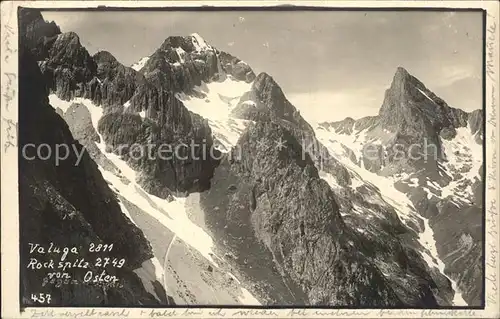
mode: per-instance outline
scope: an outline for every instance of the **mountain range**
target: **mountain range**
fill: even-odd
[[[19,188],[21,235],[21,266],[29,263],[29,243],[82,247],[91,243],[115,244],[111,257],[126,258],[125,267],[111,270],[120,280],[121,286],[81,285],[43,286],[62,305],[245,305],[305,305],[372,308],[393,307],[434,308],[456,306],[480,306],[483,302],[483,111],[466,112],[450,106],[402,67],[397,69],[377,116],[322,123],[308,123],[269,73],[256,74],[247,63],[208,44],[199,34],[166,37],[156,51],[131,66],[122,65],[110,52],[102,51],[90,56],[75,32],[62,32],[54,22],[46,22],[38,9],[19,9]],[[55,146],[64,143],[84,152],[78,166],[74,153],[59,165],[39,159],[28,160],[20,150],[27,144]],[[21,267],[21,291],[24,305],[29,305],[31,291],[39,290],[45,274]],[[162,144],[184,151],[170,158],[136,156],[132,146],[151,146],[155,153]],[[75,268],[72,277],[81,278],[86,272]],[[190,152],[183,146],[192,144],[203,145]]]

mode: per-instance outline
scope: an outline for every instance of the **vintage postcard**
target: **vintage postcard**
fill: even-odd
[[[212,318],[443,317],[497,318],[499,314],[498,157],[498,1],[394,1],[268,2],[176,1],[6,1],[1,3],[1,96],[2,318]]]

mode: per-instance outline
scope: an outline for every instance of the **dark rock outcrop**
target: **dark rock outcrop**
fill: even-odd
[[[103,116],[99,123],[98,129],[102,134],[106,143],[113,148],[116,153],[123,156],[137,171],[141,172],[138,182],[151,194],[164,198],[169,198],[171,194],[182,195],[186,192],[201,191],[205,190],[209,187],[214,168],[217,164],[218,151],[212,148],[213,142],[210,128],[204,119],[199,116],[188,111],[180,101],[176,99],[172,93],[144,86],[145,90],[139,89],[131,100],[131,108],[136,110],[142,106],[147,105],[146,116],[143,120],[138,114],[117,112],[111,112]]]
[[[153,194],[167,199],[173,193],[180,195],[185,192],[200,191],[207,188],[216,162],[210,152],[213,144],[211,131],[207,123],[199,116],[188,111],[174,96],[175,92],[188,91],[203,81],[209,81],[216,77],[225,75],[220,69],[216,51],[210,48],[196,52],[192,37],[169,37],[151,57],[145,67],[139,72],[118,62],[112,54],[106,51],[99,51],[92,58],[81,44],[77,35],[73,31],[56,35],[54,42],[46,43],[44,50],[49,52],[39,64],[50,92],[65,100],[81,97],[87,98],[102,107],[105,115],[101,120],[98,128],[104,139],[116,153],[118,147],[128,144],[119,151],[140,173],[138,182]],[[93,143],[97,138],[89,140],[77,133],[100,164],[110,166],[109,162],[104,159]],[[21,26],[33,41],[20,40],[31,48],[45,35],[21,23]],[[133,144],[152,151],[134,161],[129,150]],[[23,9],[19,12],[27,12],[31,20],[43,21],[39,11],[27,9]],[[172,151],[166,160],[158,156],[159,148],[166,147]],[[178,54],[175,45],[186,50],[182,58]],[[197,146],[192,153],[188,147],[192,142]],[[141,118],[138,113],[145,111],[145,119]],[[182,59],[184,63],[173,65]],[[157,156],[147,156],[152,152]],[[123,107],[128,101],[129,107]],[[92,130],[86,126],[85,130]]]
[[[430,224],[434,231],[438,252],[446,266],[444,271],[456,281],[464,299],[469,306],[480,305],[483,291],[483,280],[484,276],[483,259],[484,258],[482,233],[483,211],[483,205],[466,205],[462,207],[458,207],[450,201],[443,201],[438,204],[438,214],[434,217],[430,219]]]
[[[51,92],[56,92],[59,97],[64,100],[69,100],[75,97],[89,97],[90,93],[87,84],[96,74],[96,64],[85,48],[81,44],[78,35],[73,32],[61,33],[59,28],[52,21],[51,23],[45,22],[39,10],[28,8],[19,8],[19,35],[20,43],[26,47],[33,54],[34,58],[38,63],[47,84]]]
[[[68,101],[75,97],[90,97],[90,90],[87,84],[96,76],[97,66],[95,62],[84,47],[81,44],[78,35],[72,31],[67,33],[59,34],[48,50],[48,57],[45,61],[41,63],[40,68],[51,90],[55,92],[61,99]]]
[[[484,132],[484,113],[482,109],[478,110],[476,110],[470,113],[469,116],[469,122],[471,133],[476,135],[475,139],[478,144],[482,144],[483,140]]]
[[[418,79],[411,75],[404,69],[400,67],[397,70],[390,88],[385,92],[385,98],[379,113],[380,121],[380,126],[394,133],[394,138],[387,148],[390,157],[394,155],[393,149],[395,145],[403,145],[405,149],[410,149],[410,145],[419,145],[420,149],[412,153],[412,158],[418,158],[415,160],[411,159],[410,163],[404,163],[420,168],[424,165],[426,169],[435,169],[437,161],[443,158],[443,154],[439,137],[441,133],[444,138],[452,138],[455,134],[455,128],[467,126],[468,114],[462,110],[449,107],[444,101],[429,90]],[[426,148],[426,158],[421,158],[417,152],[422,152],[422,146]],[[404,168],[398,167],[394,170],[408,169],[406,164]],[[390,164],[399,165],[389,159]],[[430,144],[436,147],[426,147]]]
[[[173,92],[179,92],[194,93],[193,88],[202,84],[202,82],[209,82],[219,79],[222,75],[219,69],[219,61],[217,55],[217,51],[211,47],[203,48],[203,50],[197,50],[194,44],[195,38],[192,36],[183,37],[179,36],[170,36],[164,42],[149,58],[145,65],[141,70],[141,73],[145,74],[149,82],[150,82],[158,88]]]
[[[218,55],[222,69],[229,74],[231,74],[235,79],[249,83],[253,81],[256,77],[254,72],[246,62],[242,61],[236,57],[235,57],[228,53],[223,51],[219,51],[219,55]]]
[[[46,22],[40,13],[40,11],[28,8],[19,8],[19,36],[24,39],[26,45],[36,61],[41,61],[47,58],[49,54],[48,50],[57,37],[61,32],[58,26],[53,22]]]
[[[84,149],[82,160],[78,164],[75,151],[71,151],[67,159],[57,164],[53,156],[44,161],[33,155],[37,146],[44,144],[55,150],[57,145],[66,145],[74,150],[82,151],[82,147],[73,137],[67,125],[49,104],[47,96],[48,90],[35,60],[27,50],[21,47],[20,53],[19,100],[19,184],[21,236],[20,247],[21,265],[28,265],[31,258],[36,258],[42,263],[54,258],[56,263],[61,254],[31,254],[29,243],[39,244],[47,248],[51,242],[57,247],[76,247],[79,255],[69,254],[66,260],[72,262],[82,257],[91,262],[89,268],[73,268],[65,270],[80,284],[64,283],[59,286],[53,282],[43,283],[47,278],[47,270],[32,270],[25,267],[21,267],[21,290],[24,304],[30,304],[32,291],[50,293],[54,303],[64,306],[132,305],[143,304],[154,305],[160,303],[145,290],[141,281],[132,270],[141,267],[142,262],[152,257],[151,248],[141,231],[122,213],[114,193],[109,188],[89,154]],[[99,244],[114,244],[113,251],[100,253],[100,257],[125,259],[124,267],[107,267],[106,272],[119,278],[119,285],[83,283],[83,277],[89,270],[96,274],[100,270],[92,264],[96,256],[88,251],[90,243]],[[23,148],[32,143],[36,148]]]
[[[243,96],[236,108],[232,112],[235,117],[260,122],[270,122],[277,123],[290,131],[303,147],[302,156],[310,155],[316,166],[332,174],[340,185],[350,185],[350,178],[347,171],[328,151],[317,139],[313,129],[309,123],[301,116],[299,111],[291,104],[285,96],[282,90],[272,77],[265,73],[260,73],[254,81],[250,92]]]
[[[99,51],[92,57],[97,65],[96,77],[90,81],[90,97],[95,103],[104,107],[120,107],[132,98],[137,88],[146,85],[146,80],[142,74],[129,67],[126,67],[117,61],[116,58],[106,51]]]
[[[255,285],[254,290],[273,303],[282,304],[344,305],[366,307],[384,307],[410,305],[437,307],[436,296],[441,295],[447,303],[450,296],[445,293],[446,285],[438,288],[420,256],[410,247],[402,244],[392,231],[385,233],[379,230],[380,236],[366,237],[357,235],[351,228],[363,221],[354,218],[349,221],[353,225],[348,227],[340,215],[341,205],[346,208],[355,195],[344,198],[337,198],[326,182],[318,177],[318,170],[309,155],[302,157],[302,146],[289,130],[274,122],[258,122],[247,129],[233,150],[241,153],[222,162],[216,170],[210,190],[203,194],[201,203],[206,213],[206,222],[218,240],[234,254],[245,251],[235,262]],[[398,229],[406,231],[393,211],[386,216],[392,216],[391,227],[381,225],[382,229]],[[384,277],[378,265],[391,264],[397,269],[390,277]],[[280,150],[273,147],[276,139],[284,140],[287,147]],[[234,188],[228,193],[229,186]]]
[[[252,70],[247,64],[225,52],[216,49],[208,45],[199,49],[197,41],[197,36],[170,36],[163,43],[150,57],[140,72],[146,75],[147,79],[158,88],[174,92],[182,92],[195,95],[200,93],[193,90],[195,87],[208,82],[224,80],[226,76],[231,76],[237,80],[245,81],[249,83],[255,79],[255,75]]]

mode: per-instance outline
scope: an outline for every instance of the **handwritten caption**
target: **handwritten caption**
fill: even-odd
[[[95,268],[103,270],[99,273],[88,269],[82,281],[89,283],[106,282],[118,282],[116,276],[106,274],[106,267],[122,268],[125,263],[124,259],[101,257],[90,259],[79,257],[81,252],[75,247],[56,247],[52,244],[47,247],[30,243],[30,258],[27,268],[35,271],[44,269],[48,271],[43,283],[58,285],[81,282],[71,276],[70,270],[76,268],[82,269]],[[488,139],[493,147],[490,166],[487,177],[489,181],[488,188],[496,190],[497,172],[497,151],[496,146],[497,110],[495,73],[496,63],[494,52],[494,48],[496,41],[496,24],[494,23],[487,29],[487,76],[492,82],[490,90],[490,101],[488,109],[488,124],[493,127]],[[492,198],[487,207],[487,230],[489,257],[486,261],[486,267],[490,269],[486,278],[491,290],[487,295],[487,303],[497,304],[498,290],[497,284],[498,280],[497,275],[498,262],[497,258],[498,250],[497,240],[498,236],[498,203],[496,198]],[[270,310],[230,310],[226,309],[204,310],[187,309],[183,310],[172,309],[162,310],[141,310],[141,315],[146,315],[152,318],[205,315],[216,317],[247,316],[254,316],[259,315],[273,317],[279,317],[281,312]],[[31,308],[32,317],[64,317],[68,318],[91,317],[130,317],[131,311],[126,309],[110,311],[100,311],[95,309],[75,311],[61,311],[51,310],[43,311]],[[349,312],[340,310],[327,311],[317,310],[289,309],[286,315],[300,317],[308,314],[328,316],[340,315],[345,316],[355,316],[373,315],[381,317],[388,315],[384,310],[363,312],[359,311]],[[17,77],[15,73],[6,72],[1,75],[5,78],[5,84],[2,96],[4,100],[5,110],[8,112],[16,95],[16,86],[13,84]],[[2,117],[7,133],[7,139],[3,146],[4,153],[11,147],[16,147],[17,125],[12,119]],[[2,41],[5,48],[4,61],[8,63],[12,55],[18,51],[12,48],[11,39],[14,33],[10,27],[6,25],[6,31]],[[433,315],[432,310],[425,310],[421,311],[408,311],[401,315],[413,315],[421,317],[429,317]],[[470,310],[447,312],[447,316],[474,316],[474,311]],[[36,255],[43,255],[49,253],[60,254],[60,258],[42,262]],[[111,252],[112,244],[99,247],[106,252]],[[45,296],[45,300],[50,300],[50,296]],[[77,258],[74,260],[70,260],[72,256]],[[90,252],[91,247],[86,251]]]
[[[379,317],[381,318],[389,316],[395,317],[402,316],[409,316],[415,318],[426,318],[439,316],[460,318],[477,316],[477,312],[473,310],[387,310],[383,309],[379,310],[351,310],[333,309],[329,310],[319,309],[285,309],[281,310],[265,309],[222,309],[224,308],[209,309],[144,309],[136,311],[124,308],[124,309],[103,310],[97,309],[73,310],[74,311],[63,310],[59,311],[54,309],[44,310],[34,309],[30,309],[30,314],[31,318],[99,318],[106,317],[125,318],[138,316],[149,318],[175,318],[190,317],[209,318],[207,317],[222,318],[251,317],[256,318],[277,318],[288,317],[293,318],[326,317]]]
[[[15,81],[17,78],[17,74],[13,72],[2,72],[3,81],[2,94],[4,109],[5,113],[3,111],[2,114],[7,113],[11,110],[12,103],[16,97],[17,92],[17,88]],[[12,55],[17,54],[17,48],[14,48],[12,43],[15,35],[12,27],[8,25],[4,25],[4,33],[2,38],[3,52],[3,61],[6,64],[11,62]],[[9,148],[17,146],[17,123],[12,119],[2,115],[2,126],[5,126],[6,130],[6,138],[3,147],[3,152],[6,153]]]
[[[488,179],[488,190],[497,191],[498,166],[497,153],[497,107],[498,107],[496,98],[497,88],[496,78],[497,74],[496,67],[498,60],[495,56],[495,51],[497,28],[496,22],[494,20],[487,29],[486,44],[486,74],[490,82],[490,100],[487,107],[488,123],[492,128],[491,132],[487,138],[490,144],[491,150],[490,164],[488,168],[487,181]],[[488,253],[486,259],[486,273],[485,278],[488,285],[486,296],[486,303],[490,305],[496,305],[498,302],[498,262],[497,258],[498,254],[498,202],[495,194],[490,200],[486,208],[486,223],[487,221],[486,232],[487,242],[486,246]]]
[[[109,257],[113,250],[113,244],[102,244],[90,243],[87,248],[81,249],[74,247],[59,247],[52,243],[47,246],[34,243],[29,243],[29,251],[30,257],[27,263],[26,268],[30,271],[39,272],[43,272],[42,287],[50,286],[59,287],[72,284],[77,285],[82,284],[91,285],[120,287],[119,278],[112,274],[108,273],[110,269],[116,269],[124,267],[126,260],[123,258]],[[50,302],[51,297],[37,292],[32,295],[32,301],[40,303],[46,303]]]

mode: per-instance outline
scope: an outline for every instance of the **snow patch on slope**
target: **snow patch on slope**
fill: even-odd
[[[163,267],[161,265],[159,261],[156,257],[147,260],[142,263],[140,268],[135,269],[134,272],[137,274],[146,290],[148,292],[154,296],[157,300],[161,302],[161,300],[157,294],[153,285],[154,282],[157,281],[162,285],[164,277]]]
[[[75,98],[70,101],[66,101],[61,99],[55,94],[50,94],[49,97],[49,102],[55,109],[59,108],[60,109],[65,113],[70,108],[72,104],[82,104],[86,105],[90,103],[94,103],[89,99],[79,98]]]
[[[69,107],[74,103],[80,103],[86,106],[91,116],[92,124],[100,139],[96,144],[100,151],[109,158],[118,158],[118,156],[106,152],[105,145],[102,135],[98,132],[98,123],[103,114],[103,109],[95,105],[91,100],[87,99],[78,98],[71,101],[64,101],[60,99],[53,93],[49,98],[51,105],[58,107],[66,112]],[[141,280],[145,289],[155,297],[159,301],[161,301],[154,288],[153,282],[158,281],[163,286],[164,271],[156,257],[143,262],[140,268],[134,270]],[[126,186],[121,178],[116,176],[103,168],[102,166],[98,165],[98,168],[107,182],[111,183],[110,187],[116,192],[132,201],[136,203],[133,197],[128,196],[132,194],[123,186]],[[135,173],[126,165],[120,167],[130,181],[135,181]],[[137,226],[124,204],[120,200],[118,203],[122,212],[133,224]],[[128,185],[133,185],[133,182]]]
[[[119,190],[120,194],[136,205],[174,233],[182,240],[202,254],[205,258],[216,266],[218,266],[212,256],[215,255],[213,250],[214,246],[212,238],[200,227],[196,225],[188,218],[185,207],[186,198],[176,198],[171,202],[147,193],[135,182],[136,178],[136,172],[131,169],[119,156],[111,153],[105,153],[105,154],[123,173],[125,177],[131,181],[127,186],[120,178],[108,171],[101,171],[105,179],[112,184],[115,188]],[[104,144],[100,146],[102,152],[104,153]]]
[[[359,132],[356,134],[349,135],[343,134],[336,134],[329,139],[330,143],[335,150],[339,151],[345,155],[345,151],[342,145],[347,147],[354,152],[357,161],[359,161],[362,156],[363,147],[366,141],[365,132]],[[332,133],[328,130],[329,135]]]
[[[320,177],[327,182],[332,189],[338,189],[342,188],[337,182],[333,175],[327,172],[322,171],[318,171],[318,173],[319,177]]]
[[[416,89],[422,94],[430,101],[435,104],[437,103],[432,99],[423,91],[418,88]]]
[[[340,158],[345,157],[349,158],[349,154],[344,147],[346,147],[352,151],[355,157],[356,162],[360,161],[362,157],[364,145],[369,142],[366,133],[367,133],[367,129],[355,132],[351,134],[336,134],[333,128],[317,127],[315,131],[316,135],[323,143],[328,143],[329,149],[333,156]],[[376,141],[373,141],[369,143],[372,143]]]
[[[243,81],[238,81],[227,75],[224,81],[218,82],[205,83],[194,88],[204,98],[197,97],[183,93],[176,94],[176,97],[191,111],[207,119],[214,136],[221,145],[217,147],[220,151],[225,152],[235,145],[244,130],[251,121],[238,119],[231,116],[231,112],[237,105],[243,95],[247,92],[251,90],[251,83],[247,83]]]
[[[130,107],[131,103],[131,101],[129,100],[123,104],[124,108],[124,110],[126,110]]]
[[[61,99],[55,94],[49,94],[49,102],[53,107],[57,109],[57,108],[61,109],[65,113],[69,109],[71,105],[77,103],[85,105],[90,112],[92,124],[102,141],[102,137],[99,133],[97,129],[99,120],[103,114],[103,109],[97,106],[89,99],[79,98],[75,98],[70,101],[66,101]]]
[[[238,296],[238,300],[244,305],[261,305],[261,304],[247,289],[243,288],[241,288],[242,296]]]
[[[191,198],[176,198],[171,202],[147,193],[135,182],[137,174],[131,167],[116,154],[107,152],[103,138],[97,129],[99,120],[103,114],[102,108],[93,104],[91,100],[85,99],[77,100],[86,106],[91,114],[93,126],[100,138],[100,142],[95,142],[98,148],[121,172],[123,176],[118,176],[98,165],[98,167],[104,178],[113,190],[128,200],[169,229],[179,238],[196,250],[206,259],[216,267],[220,268],[215,260],[214,243],[210,235],[189,219],[186,208],[186,202]],[[140,268],[134,270],[141,280],[146,290],[157,299],[161,301],[154,289],[153,283],[157,281],[164,287],[164,270],[158,259],[155,257],[144,262]],[[260,302],[246,289],[240,286],[240,295],[238,299],[243,305],[260,305]],[[130,214],[123,203],[119,202],[123,214],[135,224]],[[57,103],[67,109],[76,100],[68,102],[53,99]],[[122,177],[128,179],[128,184]]]
[[[470,203],[473,197],[473,193],[471,185],[478,180],[480,180],[480,169],[483,162],[483,152],[482,145],[477,143],[475,139],[475,135],[471,133],[470,127],[463,127],[456,129],[457,135],[451,140],[441,139],[442,147],[446,157],[447,161],[441,164],[440,167],[447,176],[460,176],[452,181],[446,186],[442,188],[442,197],[451,196],[451,201],[458,205],[463,202]]]
[[[145,65],[149,59],[149,57],[143,57],[137,62],[130,67],[136,71],[140,71]]]
[[[418,241],[426,249],[420,253],[430,268],[436,267],[446,277],[451,281],[455,293],[453,303],[458,306],[463,305],[467,305],[457,288],[456,282],[447,276],[444,272],[444,264],[437,253],[436,244],[433,232],[429,225],[428,219],[421,217],[410,200],[406,195],[395,188],[394,183],[399,179],[392,177],[381,176],[365,169],[361,161],[361,167],[353,163],[346,155],[345,151],[338,140],[339,135],[327,130],[321,128],[316,130],[316,134],[318,138],[327,148],[332,156],[336,157],[350,172],[352,177],[353,183],[373,185],[377,187],[383,200],[395,209],[398,215],[407,226],[409,221],[414,221],[418,219],[423,220],[426,228],[419,235]],[[358,138],[355,133],[346,137],[343,142],[349,143],[353,149],[358,151],[357,156],[360,156],[359,151],[363,146],[363,140]],[[366,210],[354,205],[353,212],[360,214],[366,214]],[[330,177],[326,176],[323,178],[330,184],[332,188],[337,185],[333,185]],[[367,218],[372,218],[372,216],[367,216]],[[352,138],[353,135],[357,138]]]
[[[186,200],[185,198],[177,198],[171,202],[149,194],[145,191],[135,182],[137,173],[123,160],[116,154],[107,152],[103,138],[98,129],[98,123],[103,114],[103,109],[95,105],[90,99],[75,99],[71,101],[63,101],[51,94],[50,101],[63,110],[67,110],[72,103],[81,103],[85,105],[90,112],[92,124],[100,138],[100,142],[95,143],[100,150],[122,173],[130,182],[127,184],[119,177],[100,167],[99,168],[104,177],[111,185],[115,189],[123,196],[145,211],[175,233],[180,238],[197,250],[206,258],[216,265],[215,261],[212,259],[213,251],[213,240],[204,230],[193,223],[189,219],[186,213],[184,205]],[[123,213],[130,219],[130,215],[121,202],[120,204]]]
[[[436,242],[434,238],[434,233],[432,229],[429,224],[429,220],[425,218],[422,218],[425,228],[423,232],[419,234],[419,242],[423,245],[426,250],[422,254],[424,259],[430,267],[438,268],[441,273],[450,279],[451,284],[454,292],[453,304],[456,306],[467,306],[466,302],[463,298],[457,287],[456,282],[447,276],[446,276],[444,272],[445,266],[444,262],[439,258],[436,246]]]
[[[176,48],[175,49],[175,50],[179,58],[179,62],[182,63],[184,63],[184,57],[186,53],[182,48],[178,47]]]
[[[195,50],[198,51],[202,51],[212,49],[198,33],[193,33],[192,35],[191,33],[192,41],[193,45],[195,46]]]

